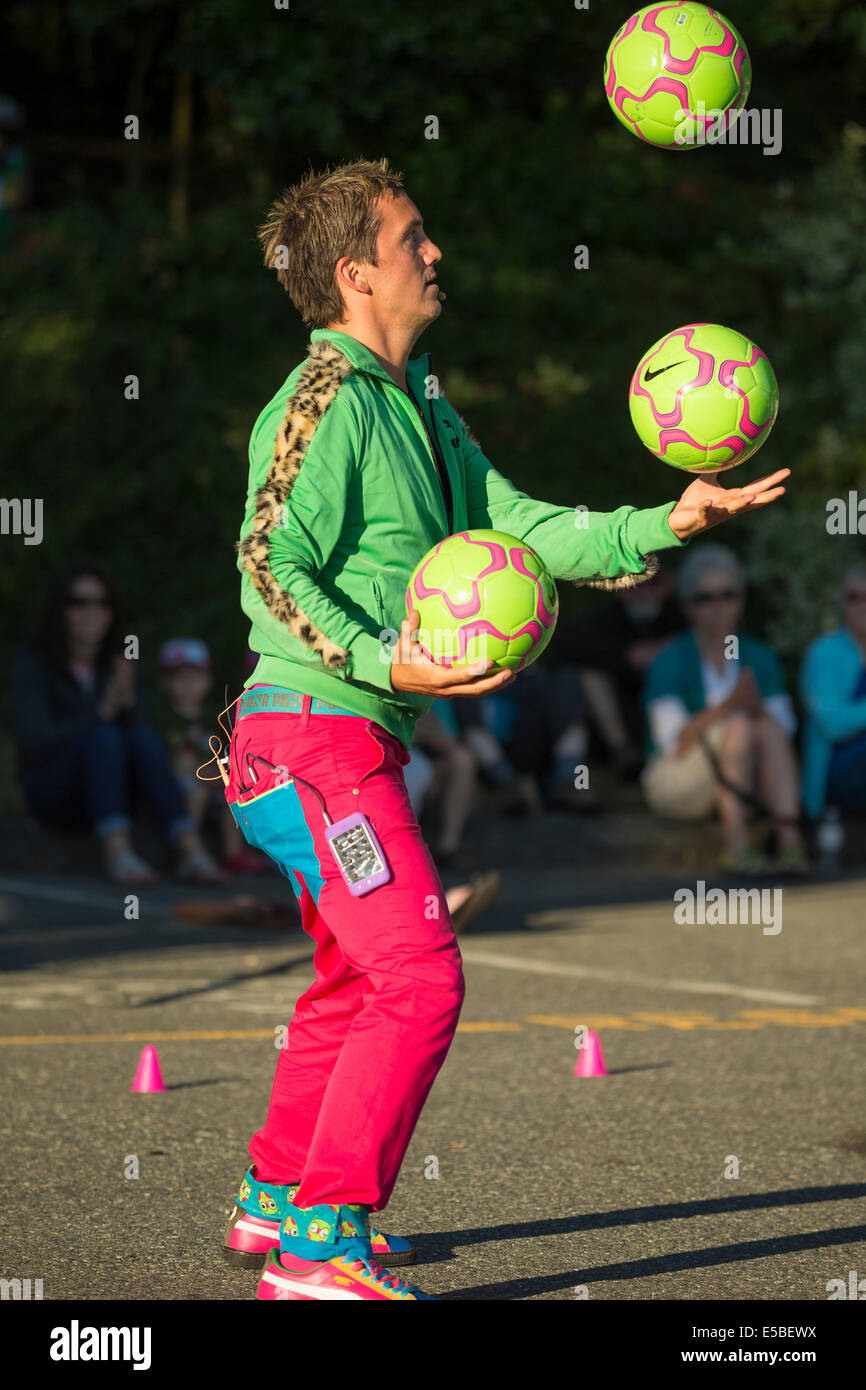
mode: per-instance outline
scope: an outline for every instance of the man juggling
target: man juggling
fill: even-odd
[[[534,500],[495,469],[442,393],[428,398],[429,356],[409,359],[417,339],[444,311],[436,270],[442,257],[396,171],[385,160],[357,162],[309,176],[279,197],[260,233],[264,255],[311,332],[308,353],[264,408],[252,432],[248,497],[238,548],[242,606],[252,625],[250,645],[260,658],[236,706],[226,798],[247,840],[274,858],[298,897],[304,929],[315,942],[315,981],[299,1000],[279,1056],[266,1123],[250,1140],[250,1160],[225,1239],[229,1259],[265,1263],[257,1297],[265,1299],[431,1299],[388,1269],[414,1261],[408,1240],[379,1231],[370,1218],[386,1206],[421,1110],[454,1036],[464,992],[460,955],[439,876],[408,799],[403,776],[417,719],[436,698],[476,698],[506,687],[516,676],[484,662],[459,669],[438,665],[418,650],[416,613],[405,618],[406,583],[420,558],[443,537],[472,527],[501,531],[527,542],[555,577],[612,588],[639,583],[656,569],[655,553],[782,495],[786,468],[743,489],[723,489],[712,474],[693,481],[678,501],[642,511],[626,504],[609,513],[587,513]]]

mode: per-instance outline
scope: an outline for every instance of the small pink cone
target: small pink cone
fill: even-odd
[[[608,1074],[604,1061],[599,1034],[589,1031],[586,1036],[584,1043],[580,1049],[573,1075],[580,1077],[586,1077],[607,1076]]]
[[[166,1091],[167,1089],[163,1081],[156,1047],[147,1044],[142,1051],[134,1081],[129,1089],[133,1092],[149,1093]]]

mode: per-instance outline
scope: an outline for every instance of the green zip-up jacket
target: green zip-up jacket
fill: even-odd
[[[625,505],[610,513],[597,513],[537,501],[514,487],[486,458],[459,415],[434,388],[429,353],[407,363],[408,396],[362,343],[332,329],[312,331],[308,358],[296,368],[259,416],[251,435],[248,497],[238,548],[242,608],[252,624],[249,646],[261,656],[246,686],[264,682],[303,692],[376,721],[410,748],[418,716],[432,703],[432,697],[393,690],[390,680],[390,652],[406,613],[405,596],[409,577],[423,554],[446,535],[468,528],[494,529],[516,536],[536,551],[555,577],[614,589],[640,582],[656,569],[655,550],[683,545],[667,524],[674,502],[643,511]]]

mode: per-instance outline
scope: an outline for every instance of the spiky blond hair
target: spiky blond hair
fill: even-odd
[[[277,269],[277,277],[309,328],[323,328],[346,320],[346,307],[335,280],[335,269],[338,258],[348,256],[376,265],[376,241],[381,224],[381,215],[374,207],[377,196],[387,193],[394,196],[404,191],[402,174],[391,168],[386,157],[376,161],[361,160],[309,175],[277,197],[258,233],[266,266]]]

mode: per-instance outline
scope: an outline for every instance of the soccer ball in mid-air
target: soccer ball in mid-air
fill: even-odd
[[[476,529],[458,532],[437,543],[421,560],[412,575],[406,593],[407,611],[416,610],[420,616],[419,645],[427,657],[445,667],[472,665],[487,658],[499,667],[521,671],[539,656],[552,637],[558,614],[558,597],[554,580],[538,555],[521,540],[499,531]]]
[[[674,467],[698,473],[729,469],[745,461],[765,442],[777,416],[779,395],[775,374],[767,356],[749,338],[724,326],[698,323],[678,328],[655,343],[643,356],[631,380],[629,399],[630,417],[641,440],[653,454]]]
[[[687,149],[719,140],[736,119],[745,103],[751,83],[751,64],[747,48],[737,29],[722,15],[704,4],[686,2],[651,5],[637,12],[617,31],[607,52],[604,71],[605,92],[616,118],[644,142],[668,149]]]

